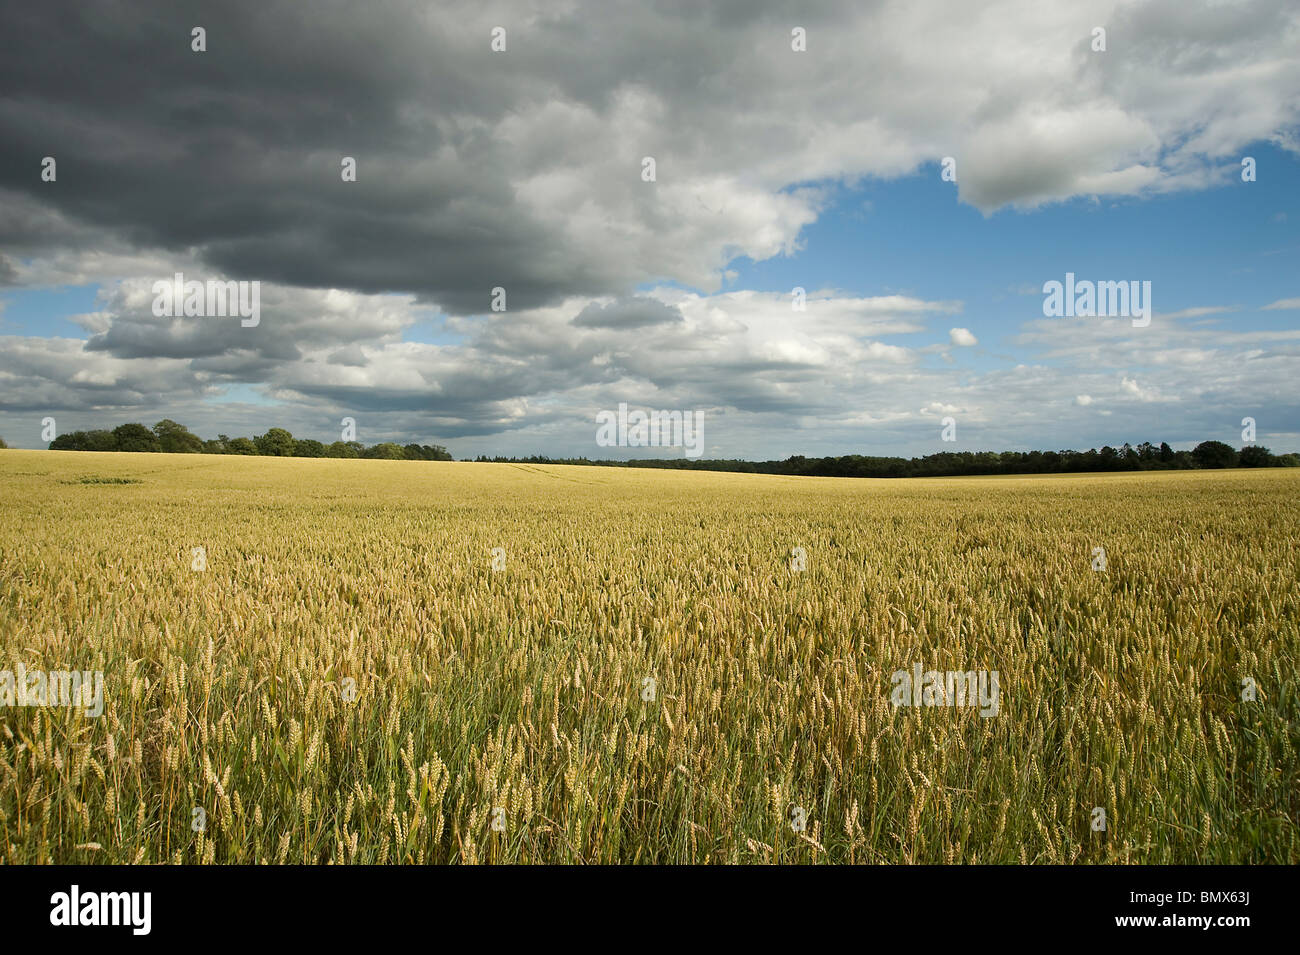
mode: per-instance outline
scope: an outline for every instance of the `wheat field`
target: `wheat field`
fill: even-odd
[[[0,861],[16,863],[1300,863],[1298,474],[1287,470],[879,481],[524,465],[0,451],[0,669],[103,671],[103,716],[55,705],[0,708]],[[890,674],[912,669],[998,672],[1001,703],[995,716],[959,706],[894,706]]]

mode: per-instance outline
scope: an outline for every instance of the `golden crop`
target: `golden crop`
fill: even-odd
[[[0,669],[103,671],[104,716],[52,705],[0,708],[0,860],[7,862],[1064,862],[1223,863],[1300,861],[1297,679],[1300,611],[1299,473],[1284,470],[1052,477],[869,481],[550,466],[0,451]],[[1000,712],[985,719],[973,708],[892,706],[891,673],[923,669],[1000,672]],[[1105,548],[1106,570],[1091,569],[1093,547]]]

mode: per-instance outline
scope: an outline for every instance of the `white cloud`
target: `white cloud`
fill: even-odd
[[[1145,387],[1139,384],[1136,379],[1125,376],[1121,379],[1120,389],[1124,394],[1132,397],[1142,402],[1149,402],[1177,400],[1173,398],[1162,397],[1156,389],[1149,386]]]
[[[965,328],[956,327],[951,329],[949,333],[951,343],[957,346],[968,347],[976,345],[978,341],[975,335]]]
[[[1205,306],[1193,307],[1174,312],[1161,314],[1156,317],[1162,320],[1172,320],[1235,312],[1240,310],[1241,306],[1235,305],[1233,306]]]
[[[962,406],[940,402],[932,402],[920,408],[920,414],[927,416],[946,415],[954,415],[965,410]]]

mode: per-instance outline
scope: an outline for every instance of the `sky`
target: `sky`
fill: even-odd
[[[1081,448],[1165,440],[1179,450],[1211,438],[1242,446],[1243,418],[1254,418],[1257,442],[1280,453],[1300,449],[1300,5],[1287,2],[762,2],[438,2],[82,3],[47,0],[0,12],[0,436],[12,447],[39,448],[51,417],[57,433],[172,417],[202,436],[259,434],[276,425],[328,443],[354,418],[357,441],[443,444],[455,455],[682,456],[684,449],[598,446],[597,414],[620,406],[701,413],[705,458]],[[1119,315],[1047,317],[1044,286],[1075,281],[1150,283],[1150,322]],[[156,287],[179,272],[186,281],[258,282],[259,316],[158,314]]]

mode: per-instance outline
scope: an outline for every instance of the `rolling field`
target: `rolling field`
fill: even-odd
[[[0,451],[0,671],[103,671],[103,716],[65,705],[0,708],[0,862],[423,862],[1300,863],[1300,473],[1287,470],[876,481],[524,465],[16,451]],[[915,670],[998,672],[996,714],[970,706],[894,706],[892,674]]]

